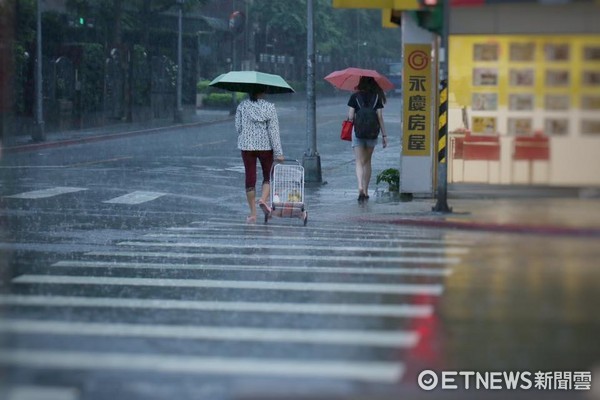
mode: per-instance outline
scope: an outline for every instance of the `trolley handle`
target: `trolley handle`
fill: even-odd
[[[276,159],[272,162],[275,164],[288,164],[301,165],[301,163],[296,159],[285,159],[282,161]]]

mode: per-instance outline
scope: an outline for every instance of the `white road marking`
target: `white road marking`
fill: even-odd
[[[400,381],[405,369],[404,364],[397,362],[365,362],[313,360],[269,359],[177,356],[167,355],[83,352],[67,351],[46,351],[36,350],[4,350],[0,352],[0,363],[35,368],[53,368],[93,370],[148,371],[161,373],[212,374],[262,376],[283,376],[290,377],[347,379],[351,380],[394,383]]]
[[[435,284],[385,284],[351,283],[305,282],[273,281],[246,281],[224,280],[176,279],[143,278],[107,277],[58,275],[44,275],[24,274],[12,279],[12,283],[25,284],[52,284],[134,286],[203,288],[266,290],[313,291],[355,293],[364,293],[425,295],[440,296],[443,292],[443,285]]]
[[[5,319],[0,327],[0,332],[23,334],[103,336],[134,337],[185,339],[203,340],[236,341],[281,342],[380,347],[403,348],[411,348],[417,344],[419,337],[418,332],[404,331],[362,330],[306,329],[250,328],[242,327],[222,327],[145,324],[68,322],[48,321],[10,320]]]
[[[316,235],[324,235],[327,240],[343,237],[349,235],[353,238],[393,239],[402,238],[408,238],[413,239],[417,238],[435,240],[446,243],[446,235],[437,235],[437,238],[429,232],[425,232],[414,228],[408,229],[397,228],[381,229],[368,228],[362,229],[359,227],[344,225],[338,225],[334,226],[330,225],[308,226],[298,230],[298,225],[252,224],[232,222],[230,223],[221,222],[211,225],[205,222],[191,222],[197,226],[187,227],[175,227],[167,228],[168,231],[207,233],[223,232],[224,233],[261,235],[259,234],[272,234],[276,233],[280,237],[285,237],[292,236],[297,237],[310,238]],[[473,236],[462,236],[457,233],[453,232],[449,240],[456,241],[462,245],[472,245],[478,241],[473,239]]]
[[[273,271],[307,273],[363,274],[382,275],[404,275],[446,277],[451,274],[452,270],[448,268],[385,268],[353,267],[330,267],[308,266],[289,266],[243,265],[201,264],[152,263],[124,262],[108,261],[80,261],[64,260],[52,264],[53,267],[72,267],[95,268],[129,268],[152,269],[170,269],[193,270],[214,270],[221,271],[232,270],[265,271]]]
[[[166,193],[155,192],[139,191],[135,191],[109,200],[103,201],[104,203],[119,204],[131,204],[129,205],[139,204],[150,201],[154,200],[165,195]]]
[[[274,313],[288,313],[326,315],[335,315],[404,318],[426,318],[432,315],[433,307],[429,305],[394,304],[390,305],[366,304],[304,303],[250,302],[189,301],[185,300],[146,299],[67,296],[34,296],[12,295],[0,295],[0,304],[14,306],[65,307],[90,307],[127,308],[198,311],[241,312]]]
[[[203,146],[218,144],[228,142],[228,140],[217,140],[219,141],[215,141],[203,143],[196,144],[198,145],[191,146],[191,148],[196,148],[205,147]],[[205,169],[216,171],[220,171],[223,169],[219,168],[207,168]]]
[[[186,242],[160,242],[138,241],[125,241],[117,243],[119,246],[142,247],[171,247],[194,248],[225,249],[250,249],[257,250],[262,249],[285,250],[291,251],[298,250],[321,251],[333,252],[336,251],[361,252],[378,252],[382,253],[387,252],[403,253],[464,254],[468,253],[468,249],[460,247],[430,248],[426,247],[371,247],[361,246],[303,245],[296,244],[292,245],[256,244],[241,244]]]
[[[0,388],[0,394],[5,394],[4,400],[76,400],[80,398],[79,391],[75,388],[67,388],[52,386],[19,386]]]
[[[345,237],[335,236],[335,243],[345,242],[368,243],[376,243],[378,242],[391,244],[395,243],[418,244],[434,244],[442,246],[449,245],[454,245],[467,246],[472,245],[472,242],[466,242],[462,240],[405,238],[381,237],[375,238],[367,237],[363,238],[359,237]],[[183,233],[179,234],[175,233],[171,234],[167,233],[155,233],[145,234],[144,237],[157,238],[176,238],[194,239],[237,240],[254,241],[267,239],[271,239],[271,236],[261,235],[257,232],[252,236],[242,233],[238,234],[234,233],[229,233],[203,232],[195,233]],[[286,236],[284,241],[301,241],[305,242],[312,241],[333,241],[330,235],[319,236],[315,235],[311,235],[307,237],[303,236]]]
[[[258,231],[265,230],[288,231],[301,235],[305,232],[322,231],[330,231],[335,234],[342,232],[346,232],[354,234],[368,234],[375,235],[379,234],[386,235],[427,238],[438,237],[442,238],[450,236],[454,239],[464,239],[470,241],[480,241],[472,233],[458,232],[443,233],[416,227],[407,226],[392,224],[386,224],[370,225],[366,226],[359,221],[335,222],[336,223],[318,221],[318,224],[310,225],[298,230],[298,224],[262,224],[250,225],[238,219],[214,217],[206,220],[192,221],[188,227],[172,227],[176,229],[180,228],[212,230],[220,227],[223,228],[240,227],[244,230],[253,230]],[[286,219],[276,218],[272,221],[284,221]],[[310,206],[308,210],[310,214]]]
[[[324,225],[303,227],[300,232],[304,234],[312,232],[328,231],[338,235],[341,231],[345,233],[373,235],[378,234],[399,236],[397,235],[424,237],[431,237],[430,233],[423,232],[413,229],[393,227],[384,227],[380,229],[372,227],[362,227],[356,223],[353,225],[347,225],[343,224],[337,225]],[[279,231],[286,230],[291,230],[297,234],[299,226],[295,225],[262,225],[264,224],[249,225],[243,222],[208,221],[194,221],[190,223],[197,226],[191,227],[182,227],[176,229],[201,230],[212,230],[220,228],[242,227],[246,230],[255,230],[257,231],[270,229]]]
[[[6,196],[7,198],[30,199],[35,199],[46,198],[68,193],[72,193],[87,190],[86,188],[72,187],[55,187],[51,188],[26,192],[10,196]]]
[[[61,168],[65,168],[65,166],[63,165],[16,165],[14,166],[0,166],[0,169],[26,169],[24,168],[31,169],[48,169]]]
[[[244,166],[235,166],[233,167],[224,168],[221,170],[226,171],[230,171],[234,172],[243,173],[245,172]]]
[[[144,257],[177,258],[201,258],[205,259],[218,258],[225,258],[237,260],[257,260],[264,261],[266,257],[271,260],[290,260],[313,261],[351,262],[362,263],[366,262],[395,263],[417,263],[440,264],[456,264],[460,262],[460,259],[455,257],[426,257],[422,256],[412,257],[393,257],[363,256],[340,256],[320,255],[316,256],[304,255],[289,255],[251,254],[223,254],[201,253],[161,252],[138,252],[116,251],[94,251],[85,253],[89,256],[120,257],[131,257],[135,258]]]

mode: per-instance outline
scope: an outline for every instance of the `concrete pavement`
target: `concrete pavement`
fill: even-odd
[[[436,199],[415,199],[408,201],[386,193],[382,186],[371,188],[371,198],[367,204],[359,205],[353,200],[356,196],[354,166],[350,163],[341,166],[329,167],[324,166],[323,177],[325,184],[307,188],[306,196],[311,219],[318,218],[332,219],[352,217],[362,223],[389,223],[437,228],[444,228],[552,235],[600,236],[600,188],[563,188],[474,184],[451,184],[448,188],[448,204],[454,212],[447,214],[431,212]],[[104,127],[90,129],[47,133],[45,142],[32,143],[27,135],[13,138],[12,145],[2,149],[2,153],[37,151],[43,149],[125,137],[134,135],[157,134],[176,127],[199,126],[229,121],[233,119],[228,110],[200,109],[187,117],[183,124],[176,124],[171,120],[164,120],[133,124],[121,123]],[[387,153],[388,160],[396,155]],[[374,165],[373,182],[377,170]]]

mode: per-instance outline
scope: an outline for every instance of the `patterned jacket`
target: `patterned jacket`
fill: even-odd
[[[235,125],[238,136],[238,148],[241,150],[273,150],[275,158],[283,155],[280,137],[278,118],[274,104],[268,102],[259,98],[256,102],[245,100],[240,103],[237,108],[235,120]]]

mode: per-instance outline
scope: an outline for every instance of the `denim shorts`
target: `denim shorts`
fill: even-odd
[[[352,147],[368,147],[375,148],[378,142],[378,139],[361,139],[356,137],[356,134],[353,130],[352,141]]]

